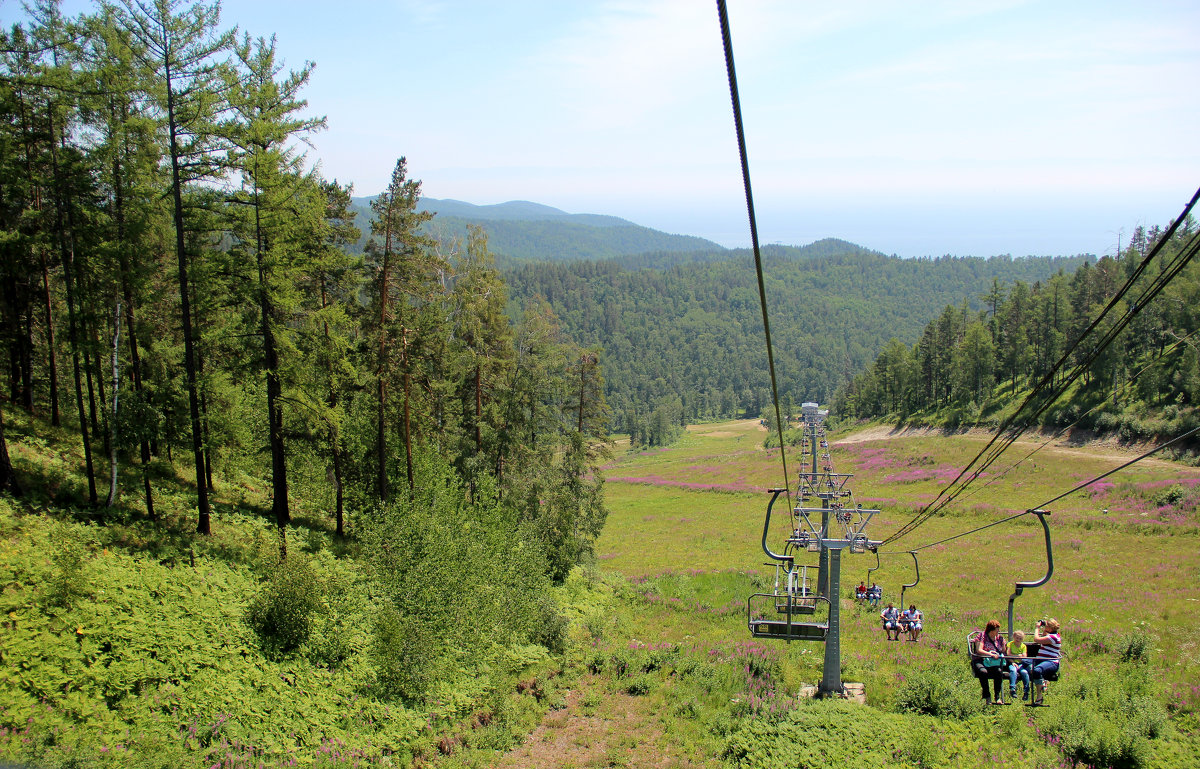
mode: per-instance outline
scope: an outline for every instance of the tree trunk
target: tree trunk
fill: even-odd
[[[85,368],[87,372],[89,407],[89,415],[92,422],[93,435],[102,435],[104,453],[109,454],[109,442],[107,424],[107,418],[105,410],[97,407],[96,391],[98,390],[100,404],[107,402],[103,384],[102,367],[99,340],[96,334],[96,328],[92,326],[89,333],[90,339],[84,350]],[[93,390],[93,377],[97,387]]]
[[[130,351],[130,367],[133,392],[140,398],[143,392],[141,365],[135,323],[131,268],[124,224],[124,192],[119,155],[115,155],[113,162],[113,171],[115,202],[115,220],[117,231],[119,266],[121,274],[121,288],[124,298],[127,332]],[[156,520],[152,490],[148,470],[151,455],[150,450],[150,442],[143,436],[140,441],[140,451],[141,469],[147,515],[150,520]]]
[[[13,470],[7,448],[2,409],[0,409],[0,491],[8,490],[13,496],[21,496],[22,492]]]
[[[387,308],[389,291],[390,233],[385,235],[385,250],[380,283],[380,329],[378,373],[377,455],[377,486],[380,500],[384,502],[388,501],[388,487],[386,471],[386,431],[385,426],[388,370],[387,361],[387,329],[388,312]]]
[[[482,450],[481,433],[482,411],[481,407],[482,403],[481,394],[481,365],[477,362],[474,372],[475,400],[475,446],[477,455]]]
[[[200,407],[192,327],[188,274],[188,261],[186,252],[180,168],[180,150],[177,137],[178,127],[174,110],[171,65],[168,58],[164,56],[165,81],[167,85],[168,124],[171,161],[173,211],[181,304],[182,329],[184,338],[184,356],[186,383],[188,392],[198,505],[197,533],[211,535],[210,510],[205,472],[205,461],[202,441]]]
[[[336,533],[337,537],[344,537],[344,500],[342,476],[342,461],[337,430],[333,426],[333,421],[327,423],[329,437],[336,502],[335,507]],[[327,369],[329,393],[327,399],[327,403],[331,411],[337,408],[338,400],[337,390],[333,372],[332,360]],[[324,277],[321,278],[321,305],[323,310],[328,307],[328,300],[325,288]],[[327,321],[323,321],[323,330],[327,350],[329,347],[329,329]]]
[[[94,505],[98,502],[88,429],[88,420],[84,407],[82,389],[83,376],[79,360],[80,335],[79,330],[79,320],[76,316],[75,303],[75,283],[73,276],[74,248],[68,237],[65,209],[68,205],[63,199],[62,190],[63,184],[58,159],[56,141],[49,141],[54,176],[56,180],[55,201],[56,226],[64,276],[64,281],[68,311],[68,337],[71,350],[78,418],[85,461],[89,503]]]
[[[206,389],[200,391],[200,403],[204,474],[207,488],[210,492],[214,489],[212,463],[212,457],[210,435],[210,425],[208,417],[208,402]],[[202,350],[197,349],[197,367],[198,373],[202,378],[205,370]],[[197,326],[201,325],[198,320]]]
[[[277,526],[282,531],[290,520],[285,448],[283,437],[281,398],[278,351],[271,324],[272,310],[270,300],[268,280],[263,259],[263,252],[266,246],[261,228],[261,211],[258,200],[258,191],[256,182],[255,198],[256,257],[259,281],[259,296],[266,374],[269,441],[272,459],[272,477],[273,509]]]
[[[402,329],[402,364],[404,368],[404,409],[403,413],[407,479],[411,498],[415,485],[412,455],[411,426],[410,412],[411,390],[411,380],[408,353],[407,329]]]
[[[118,490],[118,472],[117,439],[116,429],[118,410],[120,321],[120,300],[114,303],[113,316],[112,371],[112,382],[111,386],[112,398],[111,412],[108,420],[109,424],[110,491],[106,502],[106,507],[110,508],[114,505]]]
[[[49,377],[51,416],[51,424],[55,427],[61,427],[61,421],[58,398],[58,382],[52,304],[47,261],[43,250],[40,255],[44,295],[46,322],[47,361]]]
[[[25,409],[32,414],[34,410],[32,369],[33,351],[33,303],[28,283],[21,292],[21,305],[25,310],[24,314],[26,319],[24,333],[20,335],[21,388],[21,401]]]

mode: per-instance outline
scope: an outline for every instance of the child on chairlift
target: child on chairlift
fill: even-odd
[[[1016,686],[1018,678],[1022,681],[1023,687],[1022,700],[1029,700],[1031,683],[1030,676],[1032,669],[1033,661],[1028,658],[1027,646],[1024,642],[1025,634],[1022,630],[1015,630],[1006,648],[1006,655],[1011,658],[1019,658],[1009,660],[1010,697],[1015,701],[1016,693]]]

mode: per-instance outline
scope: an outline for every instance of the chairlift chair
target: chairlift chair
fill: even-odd
[[[814,614],[816,601],[812,590],[809,586],[808,565],[787,569],[781,564],[776,564],[775,597],[775,603],[777,614]]]
[[[748,627],[753,637],[803,641],[824,641],[829,631],[828,614],[825,621],[798,621],[794,611],[785,612],[782,617],[770,617],[762,607],[768,599],[773,600],[777,597],[773,594],[759,593],[750,596],[747,600],[747,619]],[[823,602],[828,606],[830,602],[828,598],[823,596],[812,596],[809,600],[813,602],[815,612],[816,603]]]

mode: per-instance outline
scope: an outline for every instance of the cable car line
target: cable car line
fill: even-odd
[[[1065,497],[1105,478],[1142,460],[1163,449],[1180,442],[1194,434],[1200,432],[1200,425],[1167,442],[1097,477],[1083,483],[1066,492],[1036,506],[1036,509],[1044,508]]]
[[[970,493],[965,495],[962,501],[966,502],[983,490],[1004,478],[1007,474],[1045,448],[1062,435],[1075,427],[1093,412],[1106,406],[1107,399],[1090,408],[1071,423],[1060,428],[1020,459],[980,486],[973,488]],[[1140,376],[1148,370],[1166,361],[1170,355],[1188,343],[1190,338],[1200,333],[1200,328],[1182,337],[1178,337],[1176,342],[1161,353],[1152,361],[1137,371],[1127,380],[1126,385],[1136,382]]]
[[[1058,394],[1047,399],[1026,421],[1020,432],[1007,437],[1002,446],[991,453],[977,471],[933,512],[942,509],[955,499],[1023,433],[1030,423],[1042,414],[1077,380],[1081,377],[1104,349],[1111,344],[1136,316],[1190,261],[1200,250],[1200,232],[1197,232],[1160,274],[1156,277],[1124,314],[1105,334],[1084,360],[1076,364],[1058,390]]]
[[[1086,370],[1095,359],[1145,306],[1182,270],[1200,248],[1200,231],[1195,235],[1141,294],[1125,313],[1103,336],[1082,362],[1077,364],[1057,388],[1051,383],[1071,356],[1133,287],[1135,281],[1169,242],[1200,199],[1199,188],[1180,214],[1101,312],[1054,366],[1038,383],[1016,410],[1001,425],[990,441],[936,497],[911,520],[882,542],[887,544],[908,534],[950,503],[960,494],[1026,430],[1030,424],[1061,396]],[[1049,393],[1045,400],[1018,425],[1013,426],[1019,416],[1048,388]],[[982,457],[984,461],[968,476],[971,469]]]
[[[1027,510],[967,531],[933,542],[917,547],[913,548],[909,551],[895,551],[894,554],[901,554],[904,552],[917,552],[964,537],[995,526],[1011,521],[1031,513]]]
[[[743,126],[739,100],[728,15],[725,0],[717,0],[719,17],[733,112],[746,200],[764,330],[773,402],[775,411],[781,461],[783,465],[784,487],[788,503],[791,508],[790,483],[786,460],[786,446],[783,435],[783,424],[780,411],[777,382],[774,362],[762,265]]]
[[[1194,434],[1200,433],[1200,426],[1198,426],[1100,475],[1084,482],[1067,491],[1026,510],[993,522],[905,551],[879,551],[876,555],[901,555],[907,552],[914,553],[967,536],[1030,514],[1049,514],[1043,509],[1054,503],[1144,459],[1158,452],[1182,441]]]

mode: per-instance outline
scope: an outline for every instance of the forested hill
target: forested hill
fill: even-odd
[[[615,261],[525,265],[505,271],[513,311],[541,295],[551,304],[567,332],[581,345],[602,347],[607,396],[617,431],[648,424],[742,414],[757,415],[769,400],[769,381],[755,273],[750,252],[736,249],[719,261],[694,261],[662,269],[635,269]],[[947,304],[978,306],[993,280],[1035,282],[1081,265],[1087,257],[901,259],[875,253],[838,241],[823,241],[804,248],[771,247],[764,252],[765,278],[781,398],[825,401],[855,374],[867,368],[892,336],[911,344]]]
[[[698,237],[670,234],[639,225],[619,217],[593,214],[569,214],[556,208],[526,201],[512,201],[502,204],[481,206],[449,199],[421,198],[416,209],[436,213],[434,219],[424,225],[425,232],[439,240],[466,242],[468,225],[479,225],[488,233],[489,247],[501,265],[522,261],[546,261],[599,260],[655,252],[676,254],[697,252],[724,253],[725,249],[715,242]],[[358,244],[359,251],[365,246],[373,213],[370,206],[371,196],[352,199],[363,235]]]
[[[910,344],[891,341],[872,365],[840,390],[833,406],[840,415],[948,425],[999,422],[1029,396],[1036,383],[1047,381],[1050,386],[1033,398],[1027,420],[1046,427],[1076,427],[1117,434],[1123,439],[1152,439],[1186,432],[1200,423],[1200,356],[1192,339],[1200,330],[1195,298],[1200,295],[1200,266],[1187,263],[1187,242],[1198,227],[1188,218],[1169,242],[1159,228],[1136,229],[1126,251],[1041,283],[997,281],[987,293],[983,308],[969,313],[949,303]],[[1113,303],[1130,276],[1138,276],[1127,295]],[[1128,324],[1104,346],[1104,335],[1121,327]],[[1111,302],[1112,308],[1102,321],[1096,321]],[[1138,273],[1138,267],[1149,258],[1148,269]],[[1160,252],[1148,256],[1157,244]]]

